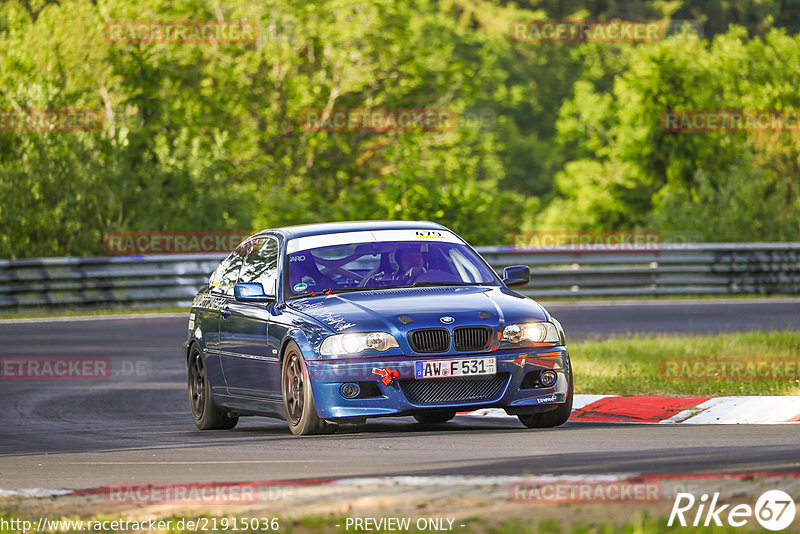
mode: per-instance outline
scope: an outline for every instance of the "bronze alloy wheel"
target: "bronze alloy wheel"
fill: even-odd
[[[302,369],[300,361],[300,357],[297,352],[293,352],[287,355],[288,360],[286,368],[286,376],[283,384],[287,415],[290,424],[295,425],[299,424],[303,414],[304,394],[304,382]]]
[[[191,411],[193,420],[198,429],[204,430],[233,428],[238,423],[238,416],[231,414],[226,410],[217,406],[211,395],[211,386],[202,352],[198,346],[194,345],[191,350],[188,362],[188,393]]]
[[[307,368],[301,352],[296,343],[289,342],[284,351],[282,366],[281,387],[284,409],[288,425],[292,433],[296,435],[305,435],[331,433],[335,431],[338,425],[324,421],[317,414]]]

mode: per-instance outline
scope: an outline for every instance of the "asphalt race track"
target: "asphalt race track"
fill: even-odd
[[[377,475],[520,475],[524,473],[674,473],[800,470],[800,431],[796,425],[625,425],[571,422],[558,429],[532,431],[513,420],[489,420],[460,416],[448,424],[424,428],[410,418],[383,419],[360,426],[342,426],[335,435],[293,438],[282,421],[244,417],[233,431],[197,432],[188,411],[184,365],[179,354],[186,327],[186,317],[141,317],[118,319],[0,322],[0,357],[94,356],[109,357],[116,372],[109,380],[60,381],[0,380],[0,489],[31,488],[84,488],[119,482],[233,481]],[[702,332],[767,328],[800,328],[800,300],[747,300],[735,301],[561,304],[548,306],[572,338],[632,332]]]

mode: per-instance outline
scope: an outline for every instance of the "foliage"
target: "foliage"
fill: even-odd
[[[738,133],[672,133],[664,131],[660,120],[664,110],[794,110],[799,106],[792,65],[800,64],[800,36],[788,37],[783,30],[771,30],[764,39],[749,40],[742,29],[734,28],[709,43],[687,34],[633,50],[609,91],[597,90],[590,79],[575,82],[573,98],[563,104],[557,125],[560,141],[571,148],[578,159],[568,162],[555,178],[557,197],[549,203],[541,218],[543,225],[567,224],[577,228],[656,228],[663,231],[696,230],[708,241],[741,241],[796,240],[800,238],[800,177],[797,172],[798,152],[797,133],[742,132]]]
[[[800,238],[800,144],[788,134],[669,134],[659,128],[658,117],[665,108],[800,109],[794,75],[800,65],[800,42],[783,1],[711,2],[703,9],[686,2],[491,2],[487,0],[319,0],[306,4],[281,0],[215,3],[202,0],[140,1],[134,6],[118,0],[9,1],[0,5],[0,109],[93,109],[103,116],[102,128],[92,132],[26,132],[0,127],[0,257],[102,254],[102,235],[116,231],[242,231],[314,221],[380,218],[437,220],[476,244],[502,244],[519,229],[547,228],[700,230],[707,240],[784,240]],[[652,44],[519,43],[508,38],[508,23],[514,19],[592,17],[704,19],[707,41],[687,31]],[[461,121],[455,129],[442,131],[348,132],[311,131],[303,125],[305,109],[436,108],[467,116],[474,110],[487,111],[496,119],[482,125]],[[208,44],[111,43],[103,33],[106,22],[125,20],[239,20],[256,22],[260,33],[255,43]]]

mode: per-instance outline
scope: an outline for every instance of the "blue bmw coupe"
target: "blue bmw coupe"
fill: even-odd
[[[572,370],[562,327],[540,304],[509,289],[529,283],[530,274],[528,266],[506,266],[502,280],[466,242],[445,227],[431,222],[368,221],[306,225],[265,230],[247,238],[219,265],[192,303],[184,352],[192,417],[199,430],[233,428],[241,416],[254,415],[284,418],[293,434],[302,435],[333,432],[341,423],[360,423],[371,417],[413,416],[422,424],[445,423],[459,412],[500,407],[530,428],[561,426],[570,416],[573,396]]]

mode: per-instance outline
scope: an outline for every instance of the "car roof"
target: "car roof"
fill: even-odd
[[[428,221],[404,221],[371,220],[367,221],[349,221],[309,224],[283,227],[263,230],[257,234],[272,232],[282,234],[286,239],[346,232],[378,230],[417,229],[425,230],[432,229],[447,229],[440,224]]]

